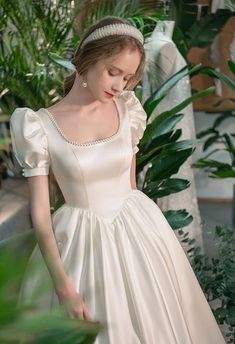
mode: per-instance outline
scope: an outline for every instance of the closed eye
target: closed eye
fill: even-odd
[[[120,74],[118,73],[115,74],[114,72],[113,72],[109,70],[108,73],[110,76],[116,76]],[[127,82],[132,78],[127,78],[129,79],[125,79],[126,83]]]
[[[119,75],[112,72],[113,71],[108,71],[108,72],[110,76],[114,76]]]

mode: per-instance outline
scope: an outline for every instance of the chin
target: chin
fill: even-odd
[[[112,99],[113,98],[109,98],[104,95],[105,96],[100,97],[100,101],[106,103],[110,102]]]

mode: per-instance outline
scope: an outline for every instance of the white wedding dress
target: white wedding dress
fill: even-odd
[[[116,133],[110,137],[88,143],[81,144],[71,141],[66,137],[53,116],[45,109],[34,111],[28,108],[17,108],[11,117],[11,133],[15,155],[22,167],[25,176],[46,175],[51,167],[66,201],[52,216],[53,229],[65,270],[72,279],[76,288],[86,303],[93,319],[101,322],[105,326],[95,339],[95,344],[224,344],[225,342],[211,310],[179,241],[157,205],[141,191],[130,187],[130,168],[133,155],[138,151],[137,145],[146,127],[146,114],[133,91],[125,91],[114,99],[119,114],[119,127]],[[21,289],[19,303],[26,304],[31,301],[37,305],[38,309],[47,311],[58,305],[58,300],[52,285],[51,279],[37,244],[29,261]]]

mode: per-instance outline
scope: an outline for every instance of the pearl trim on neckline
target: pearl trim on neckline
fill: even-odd
[[[113,139],[120,133],[121,127],[121,114],[120,112],[116,101],[115,98],[113,98],[115,102],[117,110],[119,121],[119,125],[117,131],[112,135],[106,138],[86,142],[82,143],[68,139],[64,133],[59,126],[57,122],[51,112],[45,108],[42,108],[48,115],[54,125],[64,140],[73,145],[80,146],[88,146],[95,145],[101,143],[107,142]]]

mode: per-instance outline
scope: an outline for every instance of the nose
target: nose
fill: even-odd
[[[123,84],[122,80],[118,80],[120,81],[116,81],[114,85],[112,86],[112,90],[116,93],[118,93],[122,91],[123,91],[124,86],[124,82]]]

